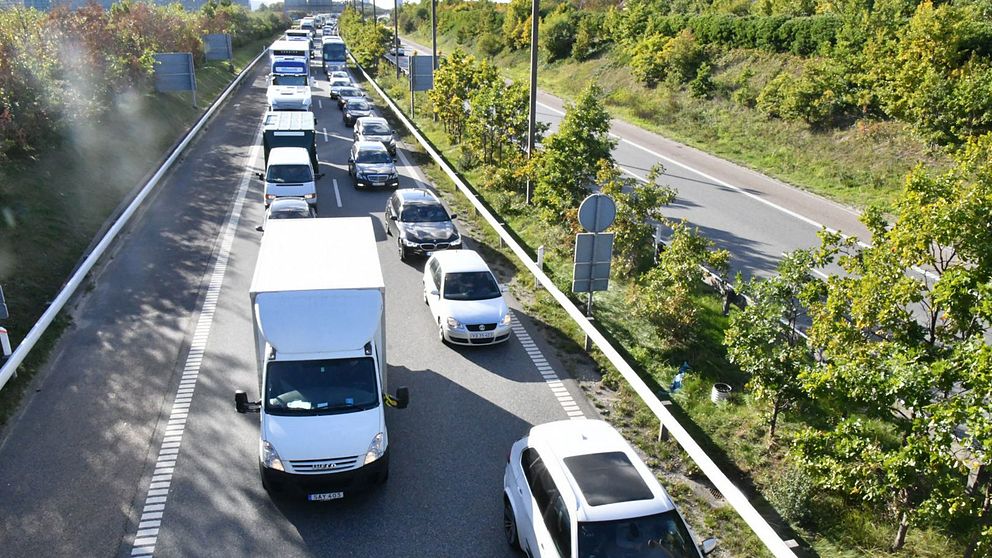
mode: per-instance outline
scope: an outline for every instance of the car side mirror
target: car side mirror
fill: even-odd
[[[263,173],[261,172],[256,172],[255,175],[258,179],[263,179],[264,177]]]
[[[264,232],[264,229],[262,225],[259,225],[254,229],[258,232]]]
[[[450,216],[450,220],[454,220],[457,219],[458,215],[456,214],[451,214]]]
[[[439,297],[439,292],[437,289],[433,289],[430,291],[430,295],[432,296]]]
[[[390,215],[389,218],[394,221],[397,221],[398,219],[399,218],[395,215]]]
[[[509,286],[506,284],[499,284],[499,288],[501,293],[505,293],[509,292]]]
[[[713,551],[717,546],[719,542],[717,538],[709,538],[704,540],[700,546],[700,549],[703,555],[707,555],[713,552]]]
[[[258,412],[261,405],[261,401],[253,402],[249,402],[246,393],[242,390],[237,390],[235,393],[235,404],[237,412],[242,414],[252,412]]]

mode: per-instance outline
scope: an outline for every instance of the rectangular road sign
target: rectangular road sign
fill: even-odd
[[[161,92],[188,91],[195,91],[196,87],[192,53],[154,53],[155,90]]]
[[[426,91],[433,88],[433,73],[434,69],[432,56],[413,55],[408,58],[409,62],[411,91]]]
[[[214,60],[231,60],[233,57],[233,52],[231,38],[230,34],[222,33],[224,34],[208,34],[203,37],[205,55],[205,59],[209,61]]]
[[[572,291],[578,293],[587,292],[604,291],[608,290],[614,233],[581,233],[576,235]]]

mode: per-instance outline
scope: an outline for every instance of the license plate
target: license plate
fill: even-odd
[[[472,332],[471,335],[472,338],[493,338],[494,336],[494,332]]]
[[[383,186],[386,184],[383,182],[373,182],[373,185],[376,186]]]
[[[344,497],[344,492],[330,492],[328,493],[322,493],[308,494],[308,501],[327,501],[331,500],[340,499]]]

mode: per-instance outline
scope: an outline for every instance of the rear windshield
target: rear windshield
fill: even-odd
[[[450,300],[485,300],[492,299],[502,296],[499,286],[490,272],[486,271],[478,272],[460,272],[447,274],[444,279],[444,298]]]
[[[265,181],[273,183],[296,183],[309,182],[313,181],[312,169],[310,165],[269,165]]]
[[[381,150],[358,151],[356,162],[364,164],[380,164],[391,163],[392,159],[387,151]]]
[[[370,135],[391,135],[391,131],[388,126],[380,123],[367,123],[363,125],[363,133]]]
[[[330,87],[347,87],[350,85],[350,81],[346,79],[337,79],[339,80],[335,80],[330,83]]]
[[[277,361],[268,363],[265,390],[265,411],[273,415],[313,415],[345,413],[366,410],[377,407],[379,401],[374,362],[370,357],[308,361]]]
[[[367,102],[359,100],[353,101],[347,101],[347,108],[351,110],[362,111],[366,111],[370,108]]]
[[[289,207],[272,210],[269,216],[269,219],[288,219],[307,218],[311,217],[309,209],[304,207]]]

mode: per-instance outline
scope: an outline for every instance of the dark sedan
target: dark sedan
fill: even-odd
[[[398,255],[402,261],[414,254],[426,256],[436,251],[462,248],[461,236],[452,222],[457,216],[448,214],[440,200],[430,190],[410,188],[396,191],[387,202],[385,210],[386,233],[396,237]]]

